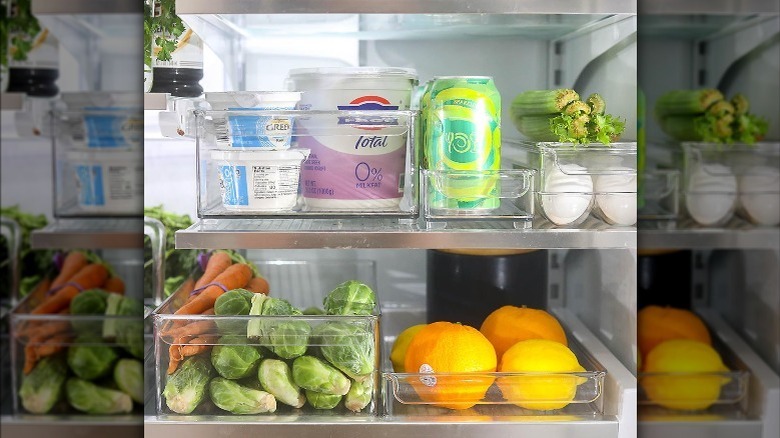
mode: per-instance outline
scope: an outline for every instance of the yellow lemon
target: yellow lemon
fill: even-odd
[[[643,370],[645,375],[640,378],[640,384],[649,399],[657,404],[670,409],[687,410],[701,410],[706,409],[716,402],[720,395],[721,386],[727,383],[730,379],[719,374],[728,371],[719,354],[711,346],[697,341],[678,339],[663,342],[651,350],[645,358]]]
[[[547,410],[560,409],[568,405],[574,398],[578,385],[583,383],[587,380],[582,377],[553,373],[564,373],[585,372],[573,352],[566,346],[559,342],[543,339],[531,339],[516,343],[503,354],[498,370],[502,372],[535,373],[552,373],[548,375],[541,374],[537,375],[502,377],[497,380],[497,384],[506,400],[520,407],[533,410]]]
[[[395,372],[402,373],[404,372],[404,363],[407,349],[413,338],[420,330],[426,326],[426,324],[420,324],[409,327],[400,333],[393,344],[391,351],[390,358]]]

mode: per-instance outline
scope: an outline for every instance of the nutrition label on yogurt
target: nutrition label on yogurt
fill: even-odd
[[[253,195],[254,199],[274,199],[280,196],[293,195],[297,193],[299,169],[297,166],[252,166],[253,176],[252,181]]]

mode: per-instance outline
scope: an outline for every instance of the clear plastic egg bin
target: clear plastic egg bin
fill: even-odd
[[[465,228],[485,229],[486,222],[497,225],[501,224],[518,229],[531,228],[534,215],[533,186],[535,171],[528,169],[504,169],[487,171],[421,170],[421,221],[426,229]]]
[[[516,165],[536,170],[534,190],[536,202],[535,211],[555,227],[578,228],[590,215],[611,226],[633,226],[637,220],[637,181],[636,142],[613,143],[609,146],[598,144],[579,145],[570,143],[530,142],[505,142],[505,148],[515,148],[510,159]]]
[[[683,155],[681,193],[681,204],[686,216],[702,227],[718,227],[726,225],[736,214],[753,225],[765,227],[776,227],[780,222],[780,143],[776,142],[750,144],[682,143]]]
[[[302,110],[195,110],[198,172],[198,216],[204,218],[335,218],[370,217],[414,219],[417,215],[417,174],[412,134],[416,111],[324,111]]]
[[[679,196],[680,172],[675,169],[657,169],[646,171],[640,176],[639,185],[638,218],[642,225],[654,225],[659,228],[670,229],[675,228],[679,217]]]
[[[143,204],[143,150],[141,146],[143,131],[142,109],[86,107],[74,110],[54,109],[54,142],[55,176],[54,180],[55,216],[65,218],[88,217],[141,217]]]

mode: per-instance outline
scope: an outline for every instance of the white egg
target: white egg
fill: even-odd
[[[636,223],[637,219],[637,176],[633,169],[624,167],[613,169],[615,170],[626,171],[630,171],[635,173],[630,173],[606,175],[598,175],[594,177],[594,190],[596,193],[596,202],[602,217],[605,221],[611,224],[622,225],[632,225]]]
[[[772,226],[780,224],[780,169],[767,166],[755,166],[747,169],[738,179],[739,189],[739,203],[744,214],[753,222],[759,225]]]
[[[592,203],[593,195],[593,181],[590,175],[585,174],[586,168],[575,164],[564,164],[549,171],[545,178],[541,203],[545,217],[556,225],[569,225],[586,216]]]
[[[695,221],[702,225],[718,225],[729,219],[735,207],[737,196],[737,182],[736,178],[729,168],[720,164],[695,165],[689,177],[685,201],[688,212]]]

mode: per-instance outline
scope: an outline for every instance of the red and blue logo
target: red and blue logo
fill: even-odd
[[[351,115],[344,117],[339,117],[339,124],[353,125],[359,129],[372,130],[377,130],[384,126],[397,125],[399,120],[395,117],[384,115],[373,116],[361,115]],[[399,105],[392,105],[390,101],[380,96],[369,95],[360,97],[353,100],[347,105],[337,105],[338,110],[363,111],[370,111],[383,110],[387,111],[394,110],[398,110]]]
[[[370,96],[362,96],[351,101],[349,105],[339,105],[336,107],[340,110],[398,110],[398,105],[392,105],[390,101],[380,96],[368,95]]]

